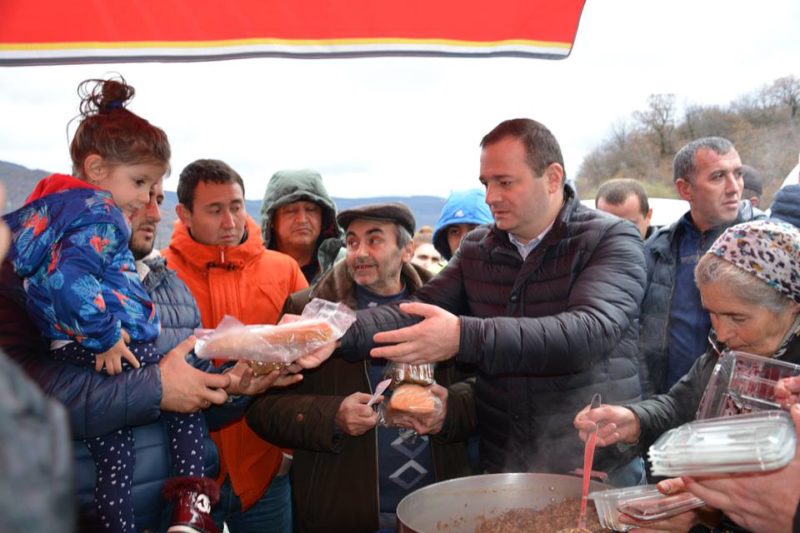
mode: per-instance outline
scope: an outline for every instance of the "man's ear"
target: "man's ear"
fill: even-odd
[[[653,208],[649,208],[649,209],[645,217],[644,218],[647,225],[648,225],[649,227],[653,212]]]
[[[187,228],[191,229],[191,211],[181,203],[178,203],[175,208],[176,213],[180,220]]]
[[[692,187],[691,183],[687,180],[683,178],[678,178],[675,184],[677,191],[680,197],[688,202],[692,202]]]
[[[404,263],[409,263],[413,259],[415,250],[415,246],[413,240],[401,249],[401,261]]]
[[[105,177],[108,171],[107,166],[101,156],[97,154],[90,154],[84,159],[82,167],[82,177],[88,182],[94,185],[99,184]]]
[[[547,179],[547,186],[548,190],[551,194],[555,193],[564,187],[563,180],[564,182],[564,168],[558,163],[552,163],[545,169],[544,178]]]

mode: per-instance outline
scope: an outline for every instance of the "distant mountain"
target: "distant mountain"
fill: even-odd
[[[405,203],[414,212],[417,222],[417,227],[425,225],[434,226],[438,218],[445,199],[440,197],[428,196],[413,196],[409,197],[389,196],[368,198],[333,198],[338,210],[342,210],[369,203],[379,203],[397,201]],[[52,173],[38,169],[32,170],[16,164],[0,161],[0,179],[5,185],[7,196],[7,200],[4,213],[19,208],[41,178]],[[166,191],[161,211],[162,220],[158,227],[156,244],[157,248],[164,248],[168,244],[174,222],[177,218],[174,207],[178,204],[176,193],[172,191]],[[246,200],[246,210],[260,225],[260,211],[262,202],[258,200]]]
[[[4,207],[4,213],[17,208],[22,204],[37,182],[50,173],[40,169],[32,170],[22,166],[10,163],[0,161],[0,179],[4,184],[6,191],[6,205],[0,207]]]

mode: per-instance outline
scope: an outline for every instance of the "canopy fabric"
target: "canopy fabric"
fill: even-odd
[[[276,0],[1,0],[0,5],[0,66],[47,64],[142,61],[190,61],[270,56],[275,57],[345,57],[422,55],[429,56],[515,56],[559,59],[569,56],[585,0]]]

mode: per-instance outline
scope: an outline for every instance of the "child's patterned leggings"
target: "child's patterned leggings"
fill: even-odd
[[[135,533],[134,515],[131,489],[135,464],[135,449],[133,436],[131,428],[123,428],[113,433],[84,440],[96,465],[95,506],[99,522],[105,531],[125,533]],[[163,412],[162,417],[165,422],[169,441],[173,476],[203,477],[204,436],[202,415],[198,413],[188,414]],[[55,358],[77,364],[95,366],[94,354],[75,343],[71,343],[51,352]],[[156,363],[161,357],[151,343],[132,343],[129,348],[143,366],[148,363]],[[128,372],[131,368],[126,364],[124,370]]]

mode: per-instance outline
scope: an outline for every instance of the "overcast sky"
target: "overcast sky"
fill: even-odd
[[[173,174],[166,187],[175,190],[179,170],[194,159],[208,157],[226,160],[245,177],[248,198],[260,198],[271,174],[278,169],[310,167],[321,171],[331,195],[342,197],[427,194],[445,196],[452,190],[478,186],[479,139],[501,120],[525,115],[545,123],[561,142],[568,174],[575,175],[584,157],[604,139],[614,123],[645,107],[648,94],[675,93],[679,103],[724,104],[784,75],[800,75],[800,2],[789,0],[587,0],[571,56],[561,61],[526,59],[381,58],[328,60],[258,59],[200,63],[92,65],[0,68],[0,160],[52,171],[69,172],[67,124],[77,111],[76,87],[81,80],[119,71],[138,90],[131,109],[167,131],[173,147]]]

